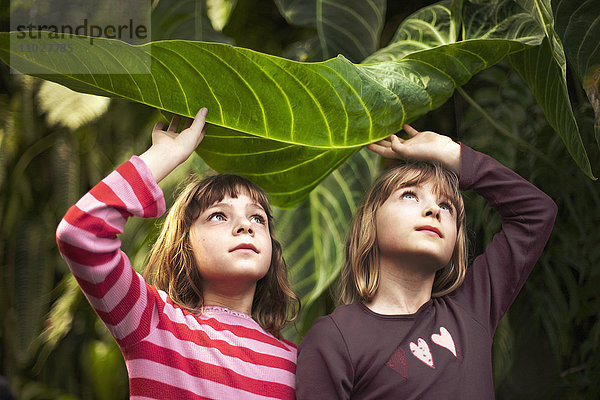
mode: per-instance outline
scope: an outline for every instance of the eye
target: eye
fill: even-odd
[[[453,212],[453,208],[452,207],[449,203],[445,202],[441,202],[443,203],[440,203],[439,207],[443,210],[447,211],[451,213]]]
[[[262,216],[258,214],[256,214],[251,216],[250,221],[256,223],[263,224],[263,226],[266,222],[266,219]]]
[[[415,193],[411,191],[407,191],[403,193],[402,192],[401,199],[412,200],[418,200],[418,199]]]
[[[225,215],[221,212],[216,212],[212,214],[211,214],[208,219],[210,221],[225,221],[226,219]]]

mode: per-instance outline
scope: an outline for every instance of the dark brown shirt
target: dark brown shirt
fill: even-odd
[[[495,235],[483,254],[477,257],[468,269],[465,281],[461,287],[449,295],[429,300],[413,315],[383,315],[375,313],[359,303],[337,307],[332,314],[319,318],[299,346],[297,374],[297,399],[481,399],[494,399],[491,352],[493,337],[497,324],[517,295],[539,257],[551,233],[557,210],[555,203],[544,193],[512,171],[488,156],[461,144],[461,189],[472,189],[484,198],[502,217],[502,230]]]

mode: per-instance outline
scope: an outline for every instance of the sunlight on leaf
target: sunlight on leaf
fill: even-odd
[[[46,118],[50,126],[58,124],[66,127],[72,130],[75,130],[83,125],[92,121],[105,113],[108,109],[110,98],[79,93],[73,91],[61,85],[48,81],[43,81],[37,94],[39,106],[42,111],[47,113]]]
[[[237,0],[206,0],[207,14],[215,30],[222,31],[225,26],[229,20],[231,13],[236,6]]]

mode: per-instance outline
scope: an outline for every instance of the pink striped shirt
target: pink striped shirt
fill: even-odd
[[[201,316],[194,315],[173,303],[165,292],[148,285],[132,267],[128,258],[120,249],[121,243],[117,235],[123,232],[127,218],[133,215],[147,218],[161,216],[165,210],[164,195],[142,160],[135,156],[105,178],[68,210],[57,230],[57,240],[60,251],[92,306],[113,335],[121,349],[128,369],[131,399],[159,398],[164,399],[293,399],[295,386],[296,348],[291,342],[276,339],[248,315],[219,307],[207,306]]]

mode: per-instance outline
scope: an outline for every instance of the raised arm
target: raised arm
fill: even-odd
[[[487,246],[485,252],[475,259],[469,269],[464,284],[452,296],[466,308],[472,311],[475,317],[490,327],[492,334],[501,318],[515,299],[541,254],[551,234],[557,212],[557,206],[551,198],[529,182],[491,157],[476,151],[461,144],[461,170],[460,185],[462,189],[471,189],[486,199],[489,205],[497,211],[502,221],[502,228]]]
[[[173,121],[165,132],[159,124],[153,130],[153,146],[140,157],[134,156],[106,177],[70,208],[57,228],[57,243],[62,256],[69,266],[90,303],[122,347],[136,343],[148,334],[153,324],[152,313],[157,298],[156,291],[145,283],[142,277],[134,271],[127,256],[120,250],[121,242],[117,235],[122,233],[128,217],[134,215],[146,218],[157,217],[165,211],[165,204],[163,194],[157,183],[190,155],[201,140],[204,134],[203,129],[206,112],[200,111],[192,124],[188,124],[180,134],[176,133],[177,120]]]
[[[388,139],[369,145],[371,150],[387,158],[412,159],[434,161],[438,161],[459,175],[461,189],[466,190],[472,189],[487,200],[490,205],[498,212],[502,220],[502,230],[495,235],[483,254],[477,257],[468,271],[466,280],[460,288],[451,295],[468,310],[482,323],[490,327],[490,334],[494,331],[497,324],[517,295],[538,259],[551,233],[557,211],[556,205],[549,196],[511,170],[492,158],[434,132],[419,132],[405,124],[404,129],[409,135],[409,139],[401,139],[394,135]]]

